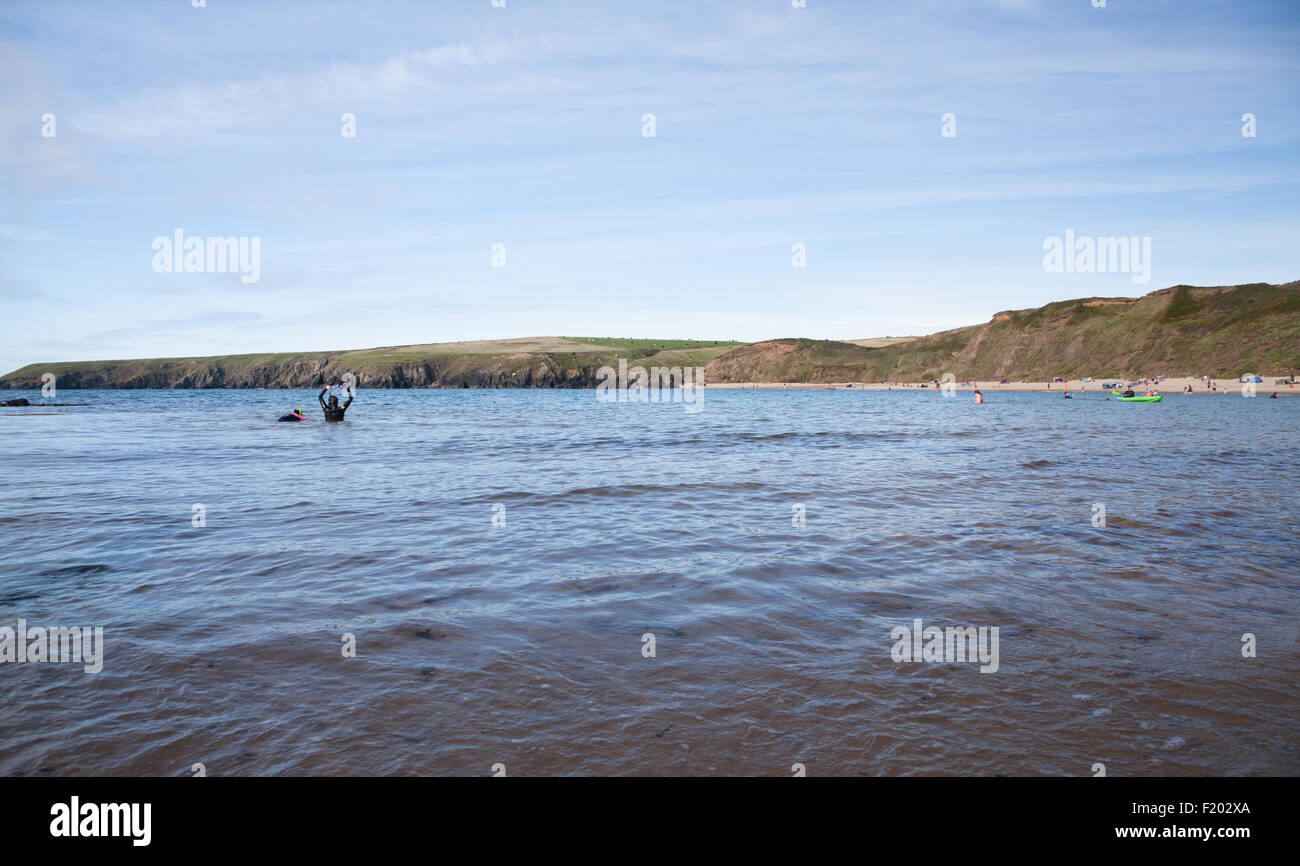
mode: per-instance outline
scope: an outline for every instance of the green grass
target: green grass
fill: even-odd
[[[1255,284],[1232,287],[1182,287],[1154,292],[1139,299],[1082,299],[1052,303],[1033,310],[1006,311],[989,323],[935,334],[901,344],[851,352],[842,344],[796,340],[793,355],[743,349],[728,362],[728,381],[926,381],[951,371],[959,380],[1007,378],[1042,382],[1056,376],[1212,375],[1231,378],[1243,372],[1284,373],[1300,369],[1300,283],[1279,285]]]
[[[1153,292],[1138,299],[1092,298],[1055,302],[1036,309],[1007,311],[990,322],[878,347],[803,338],[781,342],[782,350],[730,340],[694,340],[615,337],[528,338],[511,342],[481,341],[458,352],[456,343],[322,352],[258,353],[214,356],[32,364],[0,378],[0,382],[39,387],[39,377],[46,372],[84,382],[86,387],[104,387],[106,383],[134,383],[133,387],[212,386],[240,381],[298,382],[319,378],[304,361],[320,362],[322,376],[338,376],[341,369],[404,381],[445,381],[446,375],[481,378],[522,373],[532,377],[545,367],[570,373],[627,360],[631,366],[702,367],[715,361],[719,381],[926,381],[950,372],[960,380],[1007,378],[1040,381],[1059,375],[1121,378],[1153,374],[1233,377],[1247,371],[1268,375],[1300,371],[1300,283],[1209,287],[1181,286]]]
[[[732,348],[745,344],[740,341],[654,339],[650,338],[625,338],[564,336],[563,338],[577,342],[637,351],[648,354],[671,349],[696,349],[718,347]]]

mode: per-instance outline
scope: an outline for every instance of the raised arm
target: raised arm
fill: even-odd
[[[348,408],[353,401],[354,397],[353,393],[349,393],[347,400],[342,404],[341,408],[345,410]]]
[[[323,389],[318,396],[318,400],[322,408],[327,408],[326,404],[323,398],[329,389],[327,388]]]

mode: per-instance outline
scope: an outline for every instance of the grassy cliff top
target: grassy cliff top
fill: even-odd
[[[1300,369],[1300,282],[1211,287],[1175,286],[1135,298],[1091,297],[1050,303],[1037,308],[999,312],[988,322],[920,337],[890,337],[843,341],[796,338],[747,344],[738,341],[559,336],[421,344],[332,351],[45,363],[29,365],[0,378],[0,388],[39,388],[41,375],[52,372],[67,387],[284,387],[338,380],[345,371],[381,387],[509,386],[520,381],[535,387],[580,386],[599,367],[625,359],[636,366],[705,367],[710,382],[926,381],[951,373],[960,378],[1039,380],[1052,378],[1206,375],[1234,377],[1244,372],[1293,373]]]
[[[1300,370],[1300,281],[1277,285],[1261,283],[1221,287],[1174,286],[1136,298],[1084,298],[1051,303],[1038,308],[999,312],[988,322],[898,342],[870,345],[873,341],[840,342],[791,339],[752,344],[722,355],[705,369],[710,382],[929,381],[951,372],[960,380],[975,378],[1038,381],[1062,378],[1204,375],[1233,378],[1245,372],[1291,373]]]

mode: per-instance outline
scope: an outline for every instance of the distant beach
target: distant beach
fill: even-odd
[[[810,389],[814,390],[845,389],[881,391],[934,390],[934,381],[924,382],[888,382],[780,383],[767,382],[755,383],[707,383],[710,389]],[[1084,381],[1076,379],[1062,382],[1039,381],[1035,382],[1018,381],[1003,383],[998,381],[978,380],[956,383],[957,391],[972,393],[977,389],[986,392],[1011,391],[1036,391],[1067,392],[1085,394],[1109,393],[1110,389],[1101,387],[1104,380]],[[1135,385],[1136,390],[1153,390],[1161,395],[1184,394],[1188,384],[1192,387],[1191,395],[1224,395],[1241,396],[1243,384],[1234,379],[1212,379],[1210,388],[1201,378],[1187,377],[1164,378],[1156,384]],[[1294,383],[1286,385],[1272,384],[1273,380],[1286,377],[1280,374],[1275,376],[1260,376],[1265,382],[1254,384],[1256,395],[1266,397],[1275,391],[1280,396],[1300,396],[1300,390]]]

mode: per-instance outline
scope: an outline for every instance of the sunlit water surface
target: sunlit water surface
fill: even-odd
[[[318,419],[313,391],[59,391],[58,399],[87,407],[0,409],[0,626],[103,626],[106,658],[98,675],[71,664],[0,664],[0,774],[188,774],[201,761],[209,774],[486,774],[499,762],[512,774],[776,774],[803,762],[811,775],[1089,774],[1098,762],[1112,775],[1298,773],[1300,547],[1295,530],[1297,400],[1173,395],[1158,405],[1124,405],[1098,395],[992,394],[985,405],[914,392],[709,390],[699,414],[678,405],[600,404],[590,391],[360,391],[343,425],[275,423],[296,404]],[[893,662],[891,630],[916,619],[937,626],[998,626],[1000,667]],[[343,634],[356,635],[357,657],[343,658]],[[1244,633],[1256,637],[1258,657],[1242,657]],[[192,526],[195,503],[206,507],[206,527]],[[1101,502],[1107,526],[1092,525]],[[807,526],[791,525],[802,504]]]

